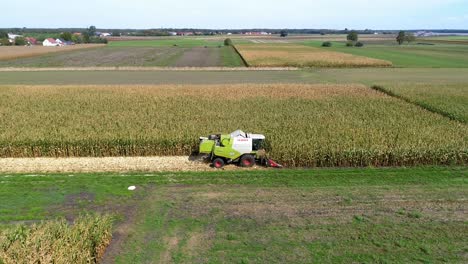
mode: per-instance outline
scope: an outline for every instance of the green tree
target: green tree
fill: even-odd
[[[19,37],[15,38],[15,45],[18,46],[25,46],[27,44],[25,38],[23,37]]]
[[[400,31],[398,34],[397,38],[396,36],[396,40],[400,46],[401,45],[403,44],[405,40],[406,34],[404,31]]]
[[[4,38],[8,39],[8,33],[3,31],[0,31],[0,39],[4,39]]]
[[[11,44],[8,38],[0,38],[0,46],[11,46],[12,44],[12,42]]]
[[[416,39],[415,35],[412,33],[407,33],[405,34],[405,38],[404,38],[406,42],[407,40],[408,44],[411,42],[415,41]]]
[[[94,26],[90,26],[87,31],[87,32],[89,35],[90,36],[94,36],[96,33],[96,27]]]
[[[64,32],[60,34],[60,38],[64,39],[66,41],[71,41],[72,39],[72,34],[69,32]]]
[[[224,44],[226,46],[233,46],[233,43],[231,39],[230,38],[226,38],[228,39],[225,39]]]
[[[359,37],[356,31],[351,31],[347,36],[347,40],[349,41],[356,42],[358,41]]]
[[[72,35],[71,40],[73,42],[77,44],[79,44],[83,42],[82,37],[78,35]]]
[[[83,43],[90,43],[90,36],[88,32],[83,32],[82,35],[82,39]]]
[[[283,29],[280,33],[280,37],[287,37],[288,36],[288,32],[284,30]]]

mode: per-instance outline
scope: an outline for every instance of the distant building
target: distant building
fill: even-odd
[[[104,32],[100,34],[100,37],[108,37],[112,35],[111,33]]]
[[[187,36],[194,35],[194,33],[192,32],[177,32],[177,35],[182,36]]]
[[[176,36],[177,34],[177,32],[169,32],[167,33],[171,36]]]
[[[43,46],[53,47],[57,46],[61,46],[61,44],[56,41],[56,40],[52,38],[48,38],[43,41]]]
[[[25,39],[28,45],[36,45],[37,43],[37,39],[32,37],[26,37]]]
[[[17,37],[24,37],[22,35],[12,34],[13,33],[8,33],[8,37],[9,39],[14,41]]]

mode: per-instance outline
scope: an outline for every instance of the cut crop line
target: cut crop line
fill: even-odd
[[[235,45],[232,45],[232,46],[237,54],[239,55],[244,64],[247,68],[250,68],[250,66],[246,60],[243,56],[239,51]],[[298,69],[297,67],[296,69]]]
[[[411,99],[401,95],[399,95],[389,90],[382,86],[376,85],[371,86],[371,88],[375,90],[383,93],[387,95],[404,101],[422,108],[428,111],[442,116],[450,119],[456,121],[467,124],[467,122],[461,118],[458,117],[454,115],[453,114],[442,110],[429,104],[415,100],[411,100]]]

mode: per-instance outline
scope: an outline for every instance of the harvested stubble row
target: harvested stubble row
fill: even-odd
[[[235,46],[239,52],[249,65],[255,67],[385,67],[392,66],[392,63],[388,61],[359,56],[338,52],[328,51],[317,48],[294,44],[285,44],[281,45],[275,44],[240,44]]]
[[[81,45],[77,45],[58,47],[31,46],[14,46],[0,47],[0,60],[10,60],[22,58],[33,57],[51,53],[64,52],[85,49],[101,47],[106,46],[103,44],[85,44]]]
[[[272,157],[289,166],[383,166],[437,164],[468,164],[468,126],[429,112],[361,85],[328,85],[272,84],[268,85],[245,84],[233,85],[107,86],[3,86],[0,90],[0,157],[73,156],[139,156],[162,155],[187,155],[197,148],[198,137],[217,132],[229,132],[238,129],[265,134],[268,139],[268,147]]]

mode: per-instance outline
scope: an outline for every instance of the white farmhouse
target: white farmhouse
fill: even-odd
[[[56,46],[60,46],[60,42],[59,44],[55,39],[51,38],[48,38],[43,41],[43,46],[47,46],[49,47]]]

